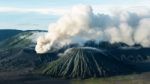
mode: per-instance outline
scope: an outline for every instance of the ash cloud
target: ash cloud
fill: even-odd
[[[91,6],[83,5],[76,5],[78,6],[74,6],[71,11],[63,16],[56,22],[52,24],[50,24],[48,31],[48,33],[44,35],[39,37],[37,41],[37,44],[35,49],[37,53],[45,53],[59,48],[67,44],[73,43],[77,43],[81,45],[85,42],[89,40],[96,40],[97,42],[102,41],[109,41],[110,43],[121,42],[125,43],[129,45],[140,44],[144,47],[150,47],[150,14],[149,9],[140,8],[142,9],[138,10],[139,9],[131,10],[123,10],[111,15],[104,14],[94,13],[92,8]]]

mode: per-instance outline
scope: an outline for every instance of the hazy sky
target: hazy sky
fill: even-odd
[[[95,12],[109,13],[108,9],[109,10],[113,10],[113,8],[115,9],[126,8],[134,6],[143,6],[150,7],[149,4],[150,4],[150,0],[0,0],[0,29],[20,29],[24,30],[29,29],[39,29],[46,30],[49,24],[50,23],[54,22],[61,16],[65,13],[68,12],[73,5],[82,4],[91,5],[93,8]]]

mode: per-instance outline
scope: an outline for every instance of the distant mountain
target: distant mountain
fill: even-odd
[[[22,48],[31,46],[35,46],[36,42],[36,39],[41,35],[45,34],[47,32],[43,31],[35,30],[34,31],[28,30],[29,31],[24,31],[7,39],[0,42],[0,48],[6,49],[4,48],[8,49],[9,48],[16,48],[14,47],[19,48],[21,47]]]
[[[0,41],[7,39],[13,36],[18,34],[19,33],[24,32],[22,30],[18,30],[8,29],[0,29]]]
[[[56,54],[56,53],[37,54],[36,53],[34,49],[34,48],[36,44],[36,39],[37,39],[39,35],[41,35],[45,33],[45,31],[39,31],[33,30],[35,31],[25,31],[20,33],[5,40],[0,42],[0,71],[14,71],[23,70],[25,72],[31,71],[36,68],[43,64],[54,60],[58,58]]]

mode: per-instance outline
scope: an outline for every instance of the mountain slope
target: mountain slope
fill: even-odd
[[[36,40],[40,34],[41,35],[45,33],[46,32],[40,31],[27,31],[20,33],[12,37],[1,42],[0,43],[0,71],[15,71],[20,70],[27,71],[25,70],[29,71],[28,70],[30,71],[46,63],[57,59],[58,58],[56,54],[57,53],[52,53],[40,54],[40,55],[35,52],[34,48],[36,44]]]
[[[9,38],[22,32],[24,31],[19,30],[7,29],[0,29],[0,41],[2,41]]]
[[[125,48],[120,48],[108,51],[107,52],[109,53],[115,58],[119,61],[124,63],[127,64],[132,65],[136,73],[137,72],[141,72],[150,71],[150,48],[135,47],[129,47]]]
[[[9,38],[10,39],[3,40],[5,41],[0,42],[0,47],[1,49],[5,49],[6,47],[6,49],[10,48],[14,48],[19,47],[19,48],[23,47],[21,48],[26,47],[27,47],[31,45],[35,45],[36,41],[36,40],[38,37],[39,36],[44,34],[46,32],[38,31],[25,31],[23,32],[18,34],[14,36]]]
[[[43,56],[41,56],[37,54],[36,53],[35,51],[27,48],[23,49],[19,48],[12,48],[14,49],[10,49],[3,51],[0,52],[1,53],[0,58],[0,70],[3,71],[13,71],[25,69],[29,69],[32,70],[37,67],[44,63],[52,61],[56,59],[57,59],[57,57],[55,53],[51,53],[43,54]]]
[[[118,61],[111,57],[106,55],[103,51],[100,50],[95,48],[87,47],[82,47],[80,48],[71,48],[66,51],[62,56],[62,57],[55,61],[49,64],[44,68],[43,73],[46,75],[50,75],[52,77],[70,78],[81,78],[98,77],[102,77],[116,75],[128,73],[131,71],[129,69],[130,67],[118,62]]]

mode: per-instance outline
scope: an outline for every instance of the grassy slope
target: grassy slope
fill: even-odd
[[[150,78],[149,80],[150,76],[150,73],[144,73],[140,74],[133,74],[131,75],[117,76],[105,78],[94,78],[82,80],[72,80],[71,84],[150,84]]]

